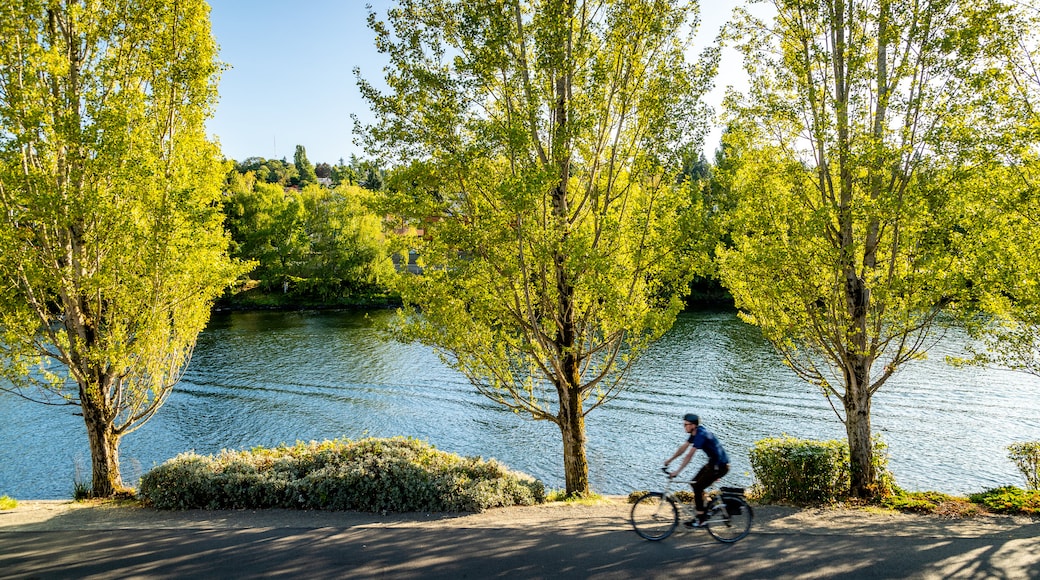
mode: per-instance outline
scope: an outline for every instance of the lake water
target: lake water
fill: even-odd
[[[559,431],[554,424],[524,419],[480,396],[462,376],[443,365],[429,348],[384,341],[377,324],[388,313],[266,313],[218,313],[201,336],[190,367],[167,403],[147,425],[122,440],[121,457],[124,480],[132,485],[147,470],[188,449],[202,454],[298,441],[406,435],[426,440],[445,451],[494,459],[543,480],[550,488],[563,488],[562,456]],[[587,416],[590,480],[596,492],[621,495],[654,483],[657,467],[682,441],[681,414],[695,411],[724,444],[734,464],[725,482],[748,485],[752,479],[747,452],[756,440],[785,434],[804,439],[844,439],[844,429],[820,391],[795,378],[754,328],[727,313],[684,313],[670,332],[637,364],[627,389],[617,399]],[[1011,442],[1040,440],[1040,378],[996,369],[952,368],[943,362],[946,355],[959,354],[965,338],[952,331],[926,360],[908,365],[874,397],[873,427],[890,446],[890,467],[902,488],[963,494],[1009,484],[1024,487],[1024,480],[1003,449]],[[43,407],[0,392],[0,494],[20,499],[68,499],[77,480],[89,483],[89,454],[82,420],[69,408]]]

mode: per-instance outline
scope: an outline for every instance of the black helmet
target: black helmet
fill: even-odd
[[[699,416],[692,413],[688,413],[683,416],[683,420],[694,424],[699,426]]]

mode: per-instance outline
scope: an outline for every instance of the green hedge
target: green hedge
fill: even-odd
[[[216,456],[202,456],[192,453],[182,454],[145,474],[141,481],[140,493],[144,499],[158,509],[251,509],[274,508],[343,510],[379,512],[435,511],[440,512],[480,511],[488,508],[513,505],[531,505],[545,501],[544,484],[526,475],[511,471],[496,462],[442,452],[426,443],[411,438],[369,439],[356,441],[344,440],[304,443],[270,449],[260,448],[249,451],[224,451]]]
[[[757,441],[750,451],[750,461],[759,486],[756,492],[764,502],[787,502],[803,504],[829,502],[847,498],[850,493],[850,462],[847,442],[837,440],[825,441],[803,440],[785,436],[780,438],[770,438]],[[874,439],[874,464],[879,473],[881,495],[888,495],[893,487],[892,478],[887,469],[887,446],[878,438]]]

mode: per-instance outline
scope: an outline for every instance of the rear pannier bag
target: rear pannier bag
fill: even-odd
[[[742,503],[734,499],[736,497],[743,497],[744,492],[744,488],[726,487],[721,487],[722,496],[722,500],[726,507],[728,513],[732,516],[741,515],[742,511]]]

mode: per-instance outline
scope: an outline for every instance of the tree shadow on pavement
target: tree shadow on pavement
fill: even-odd
[[[220,578],[376,578],[662,578],[695,573],[698,577],[784,578],[1040,578],[1040,526],[1034,523],[982,537],[937,537],[897,535],[885,533],[811,533],[763,529],[730,546],[716,542],[703,531],[681,531],[661,542],[646,542],[618,522],[601,521],[581,526],[544,523],[532,526],[469,527],[461,520],[436,526],[365,524],[345,527],[238,529],[144,529],[0,531],[0,569],[6,577],[61,578],[77,577]]]

